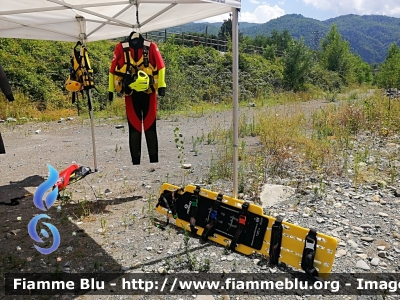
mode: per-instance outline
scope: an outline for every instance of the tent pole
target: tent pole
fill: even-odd
[[[90,117],[91,127],[92,143],[94,163],[94,171],[97,172],[98,170],[97,166],[96,149],[95,141],[94,128],[94,123],[93,110],[91,93],[91,89],[90,88],[87,92],[88,100],[88,104]]]
[[[237,198],[238,188],[238,129],[239,131],[238,122],[238,104],[238,90],[239,86],[238,81],[239,63],[238,58],[238,46],[239,42],[238,25],[238,19],[239,9],[235,8],[232,11],[232,58],[233,62],[232,66],[233,86],[233,198]]]
[[[91,89],[87,89],[88,105],[90,119],[91,125],[92,147],[93,149],[94,171],[97,172],[98,170],[97,165],[96,150],[95,141],[94,126],[94,122],[93,109],[92,100]],[[82,44],[82,45],[86,45],[86,22],[84,18],[84,17],[77,15],[76,18],[79,24],[80,28],[80,33],[81,31],[79,38]],[[82,51],[82,47],[81,50]],[[82,56],[82,52],[81,53]]]

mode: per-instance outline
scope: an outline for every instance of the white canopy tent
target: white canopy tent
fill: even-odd
[[[238,50],[238,14],[241,4],[239,0],[128,0],[19,0],[2,0],[0,8],[0,37],[7,38],[14,38],[76,42],[80,41],[84,44],[91,41],[103,40],[128,36],[135,28],[139,28],[142,33],[171,27],[226,13],[232,13],[233,57],[232,73],[233,79],[233,197],[237,197],[238,181]],[[93,117],[91,111],[93,149],[95,168],[97,170],[96,154],[93,125]]]

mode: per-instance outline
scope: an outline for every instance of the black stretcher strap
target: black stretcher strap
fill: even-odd
[[[176,199],[177,199],[176,195],[178,192],[179,191],[183,189],[179,189],[177,190],[173,192],[172,192],[171,196],[172,206],[172,215],[174,219],[177,219],[178,215],[177,216],[176,203]]]
[[[213,204],[212,210],[210,213],[209,221],[205,228],[204,229],[201,237],[203,240],[207,240],[209,236],[211,236],[214,232],[218,217],[218,210],[222,201],[223,197],[223,195],[222,194],[218,194],[216,201]]]
[[[270,263],[274,265],[278,264],[279,256],[280,258],[281,245],[283,228],[282,223],[282,219],[279,217],[277,217],[272,227],[269,255],[270,255]]]
[[[196,219],[198,207],[199,198],[200,188],[199,186],[196,186],[196,188],[193,193],[190,208],[190,225],[191,233],[195,236],[197,232],[198,228],[195,227],[196,223]]]
[[[313,267],[316,250],[317,242],[317,233],[315,229],[310,229],[309,233],[308,234],[305,239],[305,244],[302,257],[301,267],[306,273],[307,274],[313,276],[318,276],[318,272],[314,266]]]
[[[169,193],[167,196],[165,191],[160,197],[156,206],[157,207],[161,205],[162,207],[162,202],[164,203],[166,208],[167,208],[166,220],[166,224],[163,226],[160,225],[156,226],[164,230],[167,225],[169,225],[169,217],[171,214],[175,220],[178,216],[177,217],[176,204],[176,193],[182,189],[178,189]],[[168,196],[170,196],[170,200],[167,199]]]
[[[249,202],[243,202],[238,221],[237,229],[235,234],[230,244],[230,250],[234,250],[236,247],[240,236],[246,224],[247,213],[248,213]]]
[[[163,199],[167,209],[166,220],[166,225],[165,225],[166,227],[169,223],[169,215],[172,214],[172,211],[168,203],[168,201],[165,196],[162,197]]]
[[[125,94],[129,94],[133,92],[132,91],[128,85],[132,75],[130,70],[131,66],[130,56],[130,52],[129,43],[126,47],[126,45],[123,47],[124,51],[126,67],[125,74],[123,74],[123,91]]]
[[[149,52],[149,47],[147,45],[143,45],[143,63],[146,68],[149,67],[149,60],[148,56]]]

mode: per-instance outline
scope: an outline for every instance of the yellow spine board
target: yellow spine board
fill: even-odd
[[[282,223],[283,229],[279,261],[301,270],[302,253],[304,248],[305,238],[309,231],[309,229],[283,221]],[[317,247],[314,262],[314,266],[318,271],[320,277],[327,278],[331,272],[333,265],[338,242],[336,238],[317,232]],[[276,219],[272,217],[264,215],[262,207],[254,204],[250,204],[248,210],[250,212],[261,216],[268,219],[268,226],[264,238],[261,250],[257,250],[240,243],[235,249],[235,251],[248,255],[256,253],[266,256],[269,256],[270,243],[272,227]],[[223,196],[222,204],[223,203],[240,209],[244,201],[227,196]],[[210,240],[227,247],[230,243],[230,239],[215,233],[214,235],[209,237]],[[203,189],[201,189],[199,195],[212,200],[217,200],[218,193]],[[177,191],[179,187],[166,183],[161,186],[160,196],[164,191]],[[190,223],[184,220],[176,218],[176,226],[183,227],[190,232]],[[194,185],[188,185],[184,190],[177,193],[182,194],[186,192],[193,194],[196,188]],[[167,215],[167,209],[159,205],[155,210],[163,215]],[[198,229],[197,235],[201,236],[204,229],[196,225]]]

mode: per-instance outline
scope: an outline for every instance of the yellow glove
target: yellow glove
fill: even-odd
[[[143,92],[149,89],[149,76],[144,72],[140,70],[139,72],[138,70],[137,76],[133,76],[136,77],[133,82],[128,84],[129,87],[134,90],[139,92]]]

